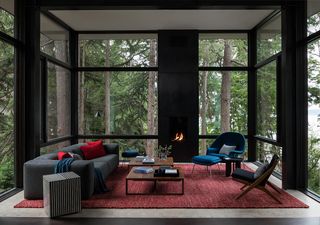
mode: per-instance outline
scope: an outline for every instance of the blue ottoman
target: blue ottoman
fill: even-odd
[[[193,167],[192,172],[193,173],[195,165],[202,165],[207,166],[207,171],[208,169],[208,167],[218,163],[222,161],[220,157],[208,155],[202,155],[198,156],[194,156],[192,159],[193,164],[194,163]],[[211,174],[211,168],[210,170],[210,176]]]
[[[133,158],[139,155],[139,152],[137,150],[129,149],[123,152],[122,153],[122,157],[125,158]]]

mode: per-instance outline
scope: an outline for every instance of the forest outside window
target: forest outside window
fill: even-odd
[[[61,61],[67,63],[69,63],[69,32],[65,29],[53,21],[43,14],[41,14],[40,17],[40,50],[44,53]]]
[[[71,118],[70,120],[71,110],[71,75],[70,71],[52,63],[48,63],[47,88],[47,125],[47,139],[49,140],[70,135],[70,127]]]
[[[202,33],[199,37],[199,66],[202,67],[246,67],[248,64],[248,47],[247,34],[232,33],[228,34],[224,33]]]
[[[258,162],[262,163],[266,163],[266,162],[270,163],[272,158],[274,154],[278,155],[280,157],[280,161],[277,165],[275,169],[275,172],[279,174],[282,174],[282,147],[271,144],[265,142],[259,141],[257,141],[257,158]]]
[[[281,52],[281,15],[282,14],[278,13],[265,24],[260,28],[258,29],[257,34],[257,62],[261,62],[278,53]]]
[[[14,72],[15,68],[14,57],[14,47],[0,40],[0,144],[1,142],[0,151],[0,194],[14,187],[14,177],[15,173],[14,168],[14,156],[15,150],[14,145],[15,141],[14,124],[15,111],[14,110]]]
[[[232,72],[228,71],[201,71],[199,75],[199,127],[200,135],[216,135],[228,131],[232,131],[239,132],[243,134],[247,134],[247,116],[248,112],[247,93],[247,72],[235,71]],[[205,139],[202,139],[200,149],[205,149],[208,144]]]
[[[318,39],[317,41],[313,42],[308,45],[308,189],[320,195],[320,52],[320,40]]]
[[[1,1],[0,4],[0,32],[2,32],[13,37],[14,35],[14,2],[13,0],[11,1]]]
[[[257,70],[257,135],[267,138],[271,140],[277,140],[277,61],[275,60],[270,63],[264,66]]]
[[[79,65],[82,67],[157,67],[157,34],[80,34],[79,37],[80,50],[79,54]]]
[[[320,1],[318,0],[308,0],[308,4],[307,13],[308,16],[307,21],[307,25],[308,35],[310,35],[318,31],[320,31]]]
[[[156,135],[157,133],[157,81],[157,72],[150,71],[140,72],[123,72],[80,72],[79,109],[79,134],[96,134],[100,135],[104,134],[125,135]]]

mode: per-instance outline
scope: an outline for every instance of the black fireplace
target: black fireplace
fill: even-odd
[[[198,33],[195,31],[171,31],[159,31],[158,39],[159,47],[158,57],[159,75],[158,81],[159,85],[158,94],[158,133],[160,145],[172,145],[172,154],[175,162],[190,162],[193,156],[198,154],[198,134],[199,130],[198,125],[198,53],[198,46],[194,43],[198,43]]]

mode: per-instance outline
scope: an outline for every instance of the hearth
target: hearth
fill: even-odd
[[[186,141],[187,137],[187,133],[188,129],[187,130],[188,124],[188,118],[186,117],[170,117],[169,122],[170,120],[170,138],[172,142],[177,142],[177,143]]]

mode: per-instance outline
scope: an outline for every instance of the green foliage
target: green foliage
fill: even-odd
[[[0,42],[0,144],[0,192],[1,192],[13,187],[13,176],[14,172],[13,167],[14,140],[14,66],[14,47],[1,41]],[[3,15],[0,10],[0,19],[1,19]],[[0,25],[2,21],[0,20]]]

